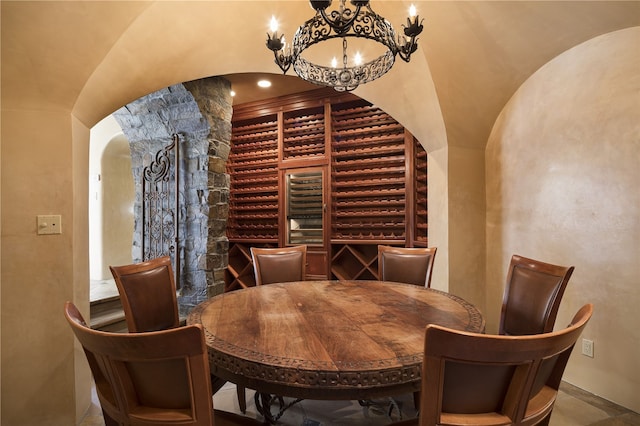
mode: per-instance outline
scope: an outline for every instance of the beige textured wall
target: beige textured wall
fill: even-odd
[[[428,152],[428,218],[429,222],[428,237],[429,246],[438,248],[433,268],[432,287],[444,291],[449,291],[449,232],[448,223],[449,209],[448,178],[448,149],[447,147]]]
[[[104,151],[101,163],[102,169],[102,207],[103,217],[101,229],[102,233],[102,275],[105,279],[112,277],[108,265],[121,265],[133,263],[132,252],[132,244],[134,229],[134,206],[135,194],[131,163],[131,153],[128,140],[122,135],[111,140]],[[93,228],[90,232],[98,231]]]
[[[448,164],[449,171],[448,176],[449,206],[447,227],[449,235],[449,292],[462,297],[479,307],[484,314],[486,310],[484,297],[485,279],[485,237],[484,233],[485,225],[484,156],[484,150],[450,146]]]
[[[63,304],[59,299],[72,300],[82,313],[85,319],[89,319],[89,263],[87,254],[89,250],[87,234],[88,224],[88,209],[87,196],[88,192],[89,150],[88,142],[90,131],[86,126],[74,117],[70,117],[71,126],[70,151],[65,151],[68,157],[60,162],[72,170],[71,196],[72,202],[64,201],[65,205],[71,207],[72,226],[67,226],[67,236],[71,237],[71,249],[66,248],[66,253],[71,253],[71,259],[64,259],[70,266],[60,277],[56,276],[56,283],[60,288],[55,288],[46,306],[54,311],[55,321],[49,322],[48,312],[45,316],[34,316],[33,320],[47,335],[47,340],[37,342],[43,345],[50,345],[49,336],[59,340],[61,335],[67,339],[70,333],[62,331],[69,327],[60,311]],[[65,356],[60,361],[65,367],[73,365],[74,388],[62,387],[55,390],[61,394],[57,397],[65,401],[71,388],[75,399],[75,420],[83,418],[91,401],[90,389],[91,385],[91,374],[83,351],[77,339],[73,339],[73,351],[69,353],[70,348],[68,339],[62,342],[54,340],[54,345],[60,345],[57,349]],[[52,420],[42,424],[55,424],[60,421],[60,416],[56,411],[62,408],[57,406],[44,413]],[[23,424],[34,424],[30,409],[22,414]],[[50,357],[49,352],[45,350],[36,361],[46,364]],[[45,376],[53,382],[54,386],[58,386],[53,376]],[[71,295],[67,294],[67,285],[72,285]],[[37,384],[41,376],[33,375]],[[55,399],[51,403],[52,407],[57,403]],[[85,179],[77,179],[82,175]],[[54,258],[59,254],[53,253]],[[63,411],[63,415],[69,414]]]
[[[113,279],[108,265],[120,265],[132,263],[132,252],[131,248],[134,223],[133,205],[135,196],[131,166],[131,158],[129,144],[116,120],[110,115],[91,128],[90,139],[89,188],[89,236],[90,276],[91,280]]]
[[[86,235],[87,217],[86,197],[88,180],[79,181],[72,176],[88,172],[88,144],[74,144],[73,140],[88,140],[88,130],[66,112],[45,111],[35,108],[27,110],[2,111],[2,171],[4,176],[22,176],[2,185],[2,296],[3,300],[2,311],[2,424],[11,425],[75,425],[76,396],[89,402],[89,373],[82,355],[75,345],[62,314],[64,300],[75,300],[84,314],[88,313],[88,271]],[[43,214],[61,214],[62,235],[36,235],[36,216]]]
[[[640,368],[640,321],[637,312],[640,302],[640,64],[640,27],[601,36],[567,51],[543,67],[521,87],[504,109],[493,130],[486,152],[487,187],[487,299],[490,324],[495,331],[508,261],[516,253],[553,263],[576,266],[561,305],[556,328],[567,324],[579,307],[590,302],[595,304],[594,316],[582,335],[594,341],[595,355],[593,359],[582,355],[578,344],[565,374],[565,380],[640,412]]]

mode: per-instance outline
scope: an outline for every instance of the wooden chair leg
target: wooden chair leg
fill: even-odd
[[[223,380],[212,374],[211,377],[212,394],[214,394],[220,390],[224,385],[227,381]]]
[[[417,411],[419,412],[420,408],[420,391],[417,391],[413,393],[414,406]]]
[[[238,385],[237,388],[237,396],[239,404],[240,411],[244,414],[246,414],[246,395],[245,388],[243,387]]]

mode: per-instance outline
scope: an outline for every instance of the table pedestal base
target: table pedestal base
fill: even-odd
[[[255,392],[254,398],[256,407],[258,411],[265,419],[268,424],[275,424],[284,413],[288,409],[302,400],[301,398],[296,399],[286,404],[283,397],[265,393]],[[279,411],[274,415],[271,411],[271,406],[277,402],[279,406]]]
[[[367,400],[358,400],[358,403],[364,408],[368,409],[372,408],[378,410],[387,416],[391,421],[394,408],[398,413],[399,419],[402,420],[402,412],[398,404],[394,399],[390,397],[386,402],[381,401]]]
[[[302,398],[297,398],[286,404],[283,397],[266,393],[255,392],[254,399],[257,410],[264,418],[266,424],[275,424],[289,408],[302,401]],[[394,398],[389,397],[387,401],[365,400],[358,400],[359,404],[365,411],[371,409],[385,415],[392,421],[393,410],[396,410],[401,421],[402,419],[402,412],[400,406]],[[277,413],[272,413],[271,407],[277,403],[278,409]]]

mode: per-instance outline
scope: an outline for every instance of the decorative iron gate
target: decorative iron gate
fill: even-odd
[[[175,275],[176,287],[180,288],[179,215],[179,195],[180,175],[178,166],[180,162],[179,135],[173,133],[171,144],[157,152],[153,161],[143,169],[142,208],[142,253],[143,261],[167,255],[171,257]]]

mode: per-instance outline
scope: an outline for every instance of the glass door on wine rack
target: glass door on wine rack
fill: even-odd
[[[323,173],[321,169],[301,169],[286,171],[286,221],[287,227],[286,242],[289,246],[302,244],[322,246],[324,238],[323,229],[324,218],[323,179]]]

